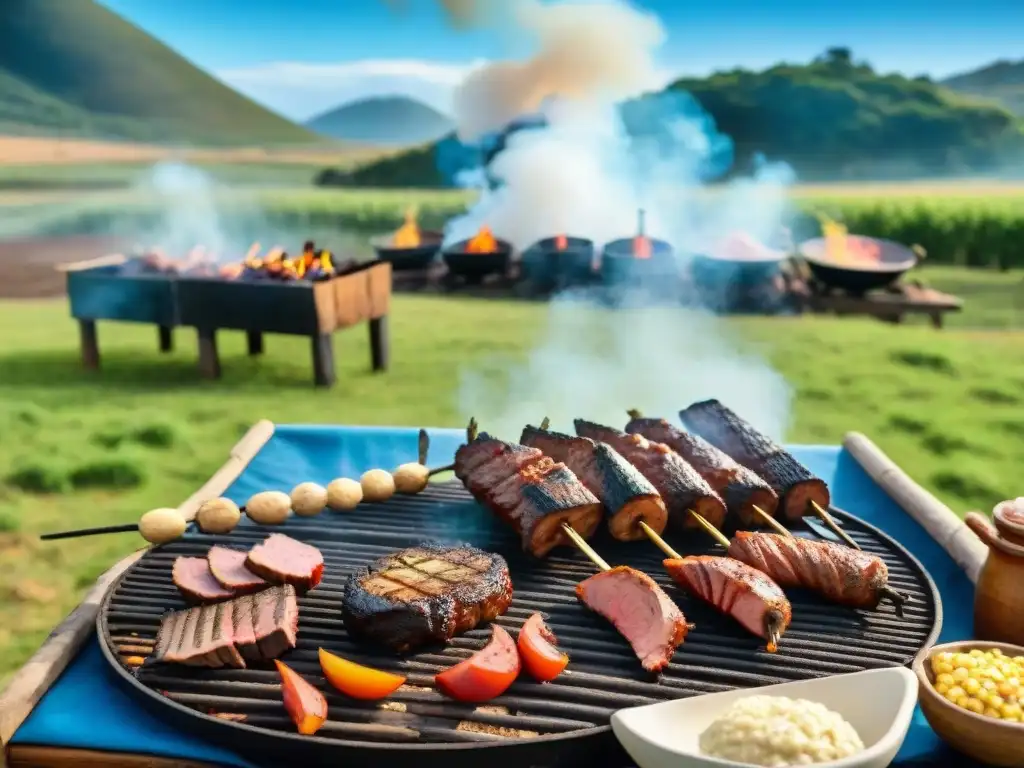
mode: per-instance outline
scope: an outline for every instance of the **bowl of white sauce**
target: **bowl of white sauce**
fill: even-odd
[[[891,763],[907,735],[917,702],[918,682],[912,671],[898,667],[686,698],[617,711],[610,720],[616,737],[640,768],[664,768],[815,765],[825,768],[883,768]]]

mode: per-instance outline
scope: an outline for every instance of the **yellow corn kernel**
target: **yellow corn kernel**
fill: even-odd
[[[969,678],[969,670],[964,667],[958,667],[953,670],[950,676],[953,680],[958,682],[962,682]]]
[[[1017,686],[1012,685],[1008,682],[1002,682],[997,687],[997,691],[999,695],[1005,698],[1016,694]]]
[[[1001,715],[999,710],[990,707],[985,709],[983,713],[984,716],[999,719]]]
[[[994,694],[989,697],[987,704],[990,708],[999,709],[1005,704],[1005,700],[998,695]]]
[[[946,683],[936,683],[934,687],[937,693],[944,696],[946,695],[950,689],[950,685]]]
[[[949,699],[954,701],[958,699],[962,696],[966,696],[966,693],[962,687],[958,686],[954,686],[948,689],[947,696]]]
[[[968,655],[976,658],[979,657],[983,657],[985,654],[983,650],[977,649],[973,649],[968,652]]]
[[[952,702],[961,708],[965,708],[970,698],[966,693],[962,695]]]
[[[989,652],[992,656],[999,657],[1003,656],[1003,653],[1001,649],[997,648],[992,648]]]
[[[933,670],[936,675],[940,674],[949,673],[951,674],[953,670],[952,664],[946,661],[936,663],[938,664],[934,665]]]
[[[983,713],[985,709],[985,705],[977,698],[969,698],[966,703],[965,708],[972,712],[979,714]]]
[[[991,691],[995,691],[997,687],[997,683],[996,683],[990,679],[986,679],[982,681],[982,686],[984,690]]]
[[[1001,708],[1001,714],[1004,719],[1019,719],[1022,713],[1022,707],[1016,703],[1005,703]]]
[[[973,696],[981,690],[981,682],[975,678],[970,678],[963,682],[962,686],[967,693]]]

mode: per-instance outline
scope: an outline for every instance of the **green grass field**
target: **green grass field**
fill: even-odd
[[[393,370],[383,375],[370,374],[366,333],[360,328],[336,336],[339,381],[332,390],[311,389],[308,344],[302,339],[270,336],[263,359],[248,359],[240,334],[222,334],[223,381],[198,381],[193,332],[178,330],[176,353],[159,355],[152,327],[101,325],[103,371],[90,375],[79,368],[76,330],[63,301],[0,303],[0,466],[6,474],[0,496],[0,679],[20,665],[105,567],[141,543],[133,534],[41,544],[36,535],[46,530],[132,521],[150,507],[179,504],[225,460],[226,452],[249,425],[260,417],[285,422],[458,426],[467,415],[458,400],[461,377],[479,373],[500,400],[513,373],[539,341],[548,337],[549,314],[544,305],[396,296],[392,313]],[[949,269],[932,269],[935,284],[972,286],[978,298],[953,328],[939,333],[923,325],[891,326],[869,320],[809,318],[724,320],[715,324],[745,354],[763,357],[789,382],[794,395],[788,441],[836,444],[849,429],[865,431],[915,477],[958,511],[989,509],[996,500],[1019,494],[1019,469],[1024,455],[1024,333],[966,330],[968,326],[1008,327],[1022,273],[994,276]],[[602,312],[580,315],[598,348],[588,354],[604,359],[601,341],[623,316]],[[688,333],[667,334],[661,354],[686,361]],[[660,327],[688,328],[694,317],[683,312],[658,318]],[[700,375],[693,362],[680,362],[679,376]]]

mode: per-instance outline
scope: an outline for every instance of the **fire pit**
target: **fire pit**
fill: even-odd
[[[737,233],[726,238],[711,249],[709,253],[693,255],[690,265],[690,275],[702,303],[718,311],[726,312],[760,308],[761,301],[755,299],[764,289],[779,279],[783,264],[787,257],[786,252],[768,247],[744,234]]]
[[[601,255],[600,272],[603,283],[608,288],[642,288],[646,291],[664,293],[667,289],[674,293],[677,288],[679,274],[672,246],[668,242],[648,237],[644,232],[644,213],[641,209],[638,213],[638,227],[636,236],[612,241],[605,245]]]
[[[389,262],[395,271],[409,271],[426,270],[433,262],[443,242],[443,232],[420,230],[417,223],[415,210],[411,209],[406,215],[405,223],[391,235],[374,238],[371,242],[379,260]]]
[[[443,257],[451,276],[463,278],[468,283],[479,284],[488,276],[507,273],[511,260],[512,246],[508,242],[494,237],[489,227],[485,226],[473,237],[456,243],[444,251]]]
[[[848,235],[845,227],[834,222],[826,222],[823,227],[825,237],[811,239],[802,243],[799,248],[799,252],[817,280],[827,286],[840,289],[854,295],[861,295],[872,290],[889,286],[919,262],[919,255],[915,250],[892,241],[862,236]]]
[[[538,241],[525,252],[522,258],[524,271],[527,278],[539,291],[546,292],[590,284],[595,276],[594,263],[594,243],[589,239],[560,235]]]

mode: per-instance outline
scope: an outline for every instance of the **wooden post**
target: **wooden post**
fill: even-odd
[[[256,356],[261,355],[264,351],[264,345],[262,332],[256,331],[246,331],[247,346],[248,354],[251,356]]]
[[[83,366],[89,370],[95,370],[99,368],[100,360],[96,322],[95,320],[80,319],[79,321],[81,354]]]
[[[333,348],[333,335],[320,333],[311,336],[313,368],[315,385],[329,387],[333,385],[336,379],[336,375]]]
[[[173,329],[169,326],[160,325],[158,328],[159,350],[163,353],[168,353],[173,351]]]
[[[372,367],[373,371],[384,371],[388,369],[390,358],[390,351],[388,321],[388,317],[385,315],[378,318],[370,318],[369,323],[369,330]]]
[[[221,368],[217,348],[215,329],[197,329],[198,339],[200,376],[207,379],[218,379],[221,375]]]

